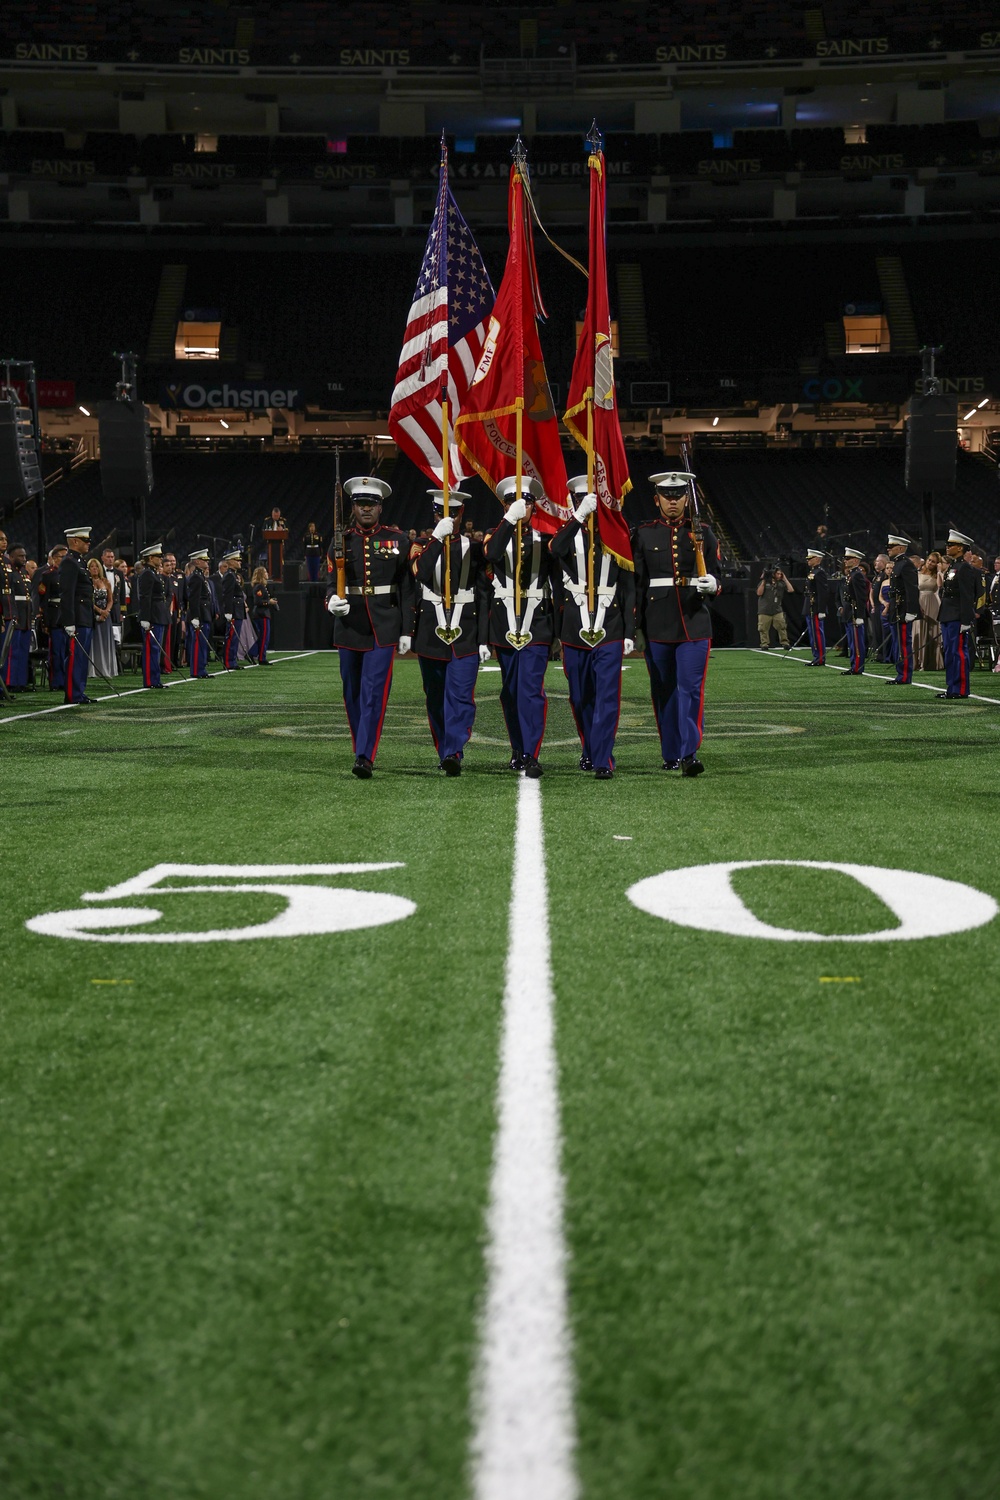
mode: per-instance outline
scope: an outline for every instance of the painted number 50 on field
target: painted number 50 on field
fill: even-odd
[[[399,862],[298,865],[202,865],[158,864],[104,891],[83,893],[81,899],[102,905],[44,913],[25,922],[28,930],[48,936],[104,943],[201,943],[310,936],[381,926],[404,919],[416,912],[415,902],[390,893],[366,891],[339,885],[303,883],[307,878],[362,874],[405,867]],[[143,927],[161,920],[164,912],[154,907],[103,904],[133,897],[154,895],[158,897],[195,893],[265,893],[284,898],[287,906],[269,921],[236,927],[184,932],[112,931],[108,929]],[[164,884],[177,879],[183,884]]]

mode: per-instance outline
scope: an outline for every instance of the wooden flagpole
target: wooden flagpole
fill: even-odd
[[[443,517],[449,518],[449,439],[447,386],[442,390],[442,473]],[[451,592],[451,551],[450,538],[445,538],[444,542],[443,601],[445,610],[450,612],[452,603]]]
[[[523,522],[519,519],[516,524],[514,568],[515,572],[515,589],[514,598],[517,627],[520,631],[521,621],[521,569]],[[516,463],[515,472],[516,478],[515,499],[520,499],[522,490],[523,460],[522,408],[519,404],[516,411]]]
[[[593,620],[595,605],[595,512],[588,515],[588,528],[589,540],[587,574],[588,610]],[[594,415],[594,399],[592,390],[587,399],[587,447],[588,459],[587,463],[588,493],[595,493]]]

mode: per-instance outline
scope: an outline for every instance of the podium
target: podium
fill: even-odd
[[[269,577],[273,580],[281,581],[283,576],[284,552],[284,544],[289,534],[286,528],[263,529],[263,537],[267,544],[267,569]]]

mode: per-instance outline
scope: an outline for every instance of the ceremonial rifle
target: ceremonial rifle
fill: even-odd
[[[696,567],[697,577],[705,576],[707,572],[704,556],[704,533],[698,505],[697,486],[695,480],[689,481],[691,496],[692,518],[692,534],[696,560]],[[688,443],[684,440],[681,445],[681,455],[686,469],[690,470],[690,460]]]
[[[335,478],[333,552],[335,571],[335,591],[338,598],[346,598],[346,567],[343,510],[343,491],[340,473],[340,447],[335,450],[336,471]]]

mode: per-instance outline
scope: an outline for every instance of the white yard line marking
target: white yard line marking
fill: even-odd
[[[939,685],[911,682],[908,686],[915,688],[936,693],[941,693],[942,689]],[[968,698],[1000,706],[1000,699],[986,696],[982,694],[970,693]],[[861,675],[881,681],[891,680],[887,674],[880,674],[865,670]],[[811,664],[803,658],[793,657],[782,652],[780,658],[787,661],[791,661],[805,666]],[[844,669],[825,662],[826,669],[838,671],[844,676]],[[754,654],[773,654],[763,651],[759,648],[751,648]]]
[[[45,709],[30,711],[0,719],[0,725],[54,713],[82,706],[78,704],[61,703]],[[144,687],[140,687],[111,693],[106,693],[94,700],[98,703],[108,702],[120,698],[141,694],[151,690]],[[314,649],[292,655],[274,658],[274,665],[318,654]],[[197,679],[188,678],[179,678],[165,684],[164,687],[175,687]],[[213,677],[233,674],[223,669],[207,674]],[[248,663],[249,667],[256,667],[257,663]]]
[[[489,1215],[488,1282],[475,1394],[473,1466],[475,1500],[573,1500],[577,1493],[567,1299],[557,1072],[541,795],[538,782],[523,777],[519,783],[495,1143]]]

